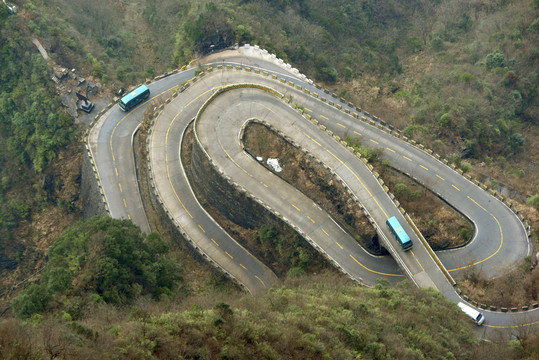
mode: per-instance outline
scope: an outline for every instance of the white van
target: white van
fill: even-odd
[[[480,312],[469,306],[459,301],[458,305],[461,310],[467,315],[474,320],[474,322],[478,325],[484,324],[483,323],[485,319],[484,315]]]

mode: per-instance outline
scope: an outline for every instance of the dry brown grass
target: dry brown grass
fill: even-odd
[[[468,295],[472,299],[478,302],[489,306],[506,307],[519,307],[533,304],[539,302],[539,266],[533,266],[532,261],[528,260],[524,260],[519,268],[499,278],[488,280],[480,273],[477,270],[471,269],[466,276],[464,280],[459,281],[459,285],[462,289],[464,294]]]
[[[322,207],[365,248],[373,253],[382,253],[379,245],[376,232],[360,208],[348,193],[343,185],[338,181],[322,166],[318,164],[303,152],[294,147],[264,125],[253,123],[248,126],[245,132],[244,142],[247,150],[255,156],[260,156],[264,158],[278,158],[283,169],[282,173],[275,173],[281,178],[291,184]]]
[[[430,245],[435,250],[453,248],[465,245],[473,237],[473,225],[469,220],[454,209],[432,192],[423,186],[407,176],[391,168],[377,166],[380,172],[382,177],[392,192],[394,193],[396,184],[405,184],[408,188],[410,192],[417,192],[421,196],[418,198],[411,196],[397,196],[398,200],[408,212]],[[466,238],[460,235],[465,231],[468,235]]]

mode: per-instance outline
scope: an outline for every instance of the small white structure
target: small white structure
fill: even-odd
[[[271,166],[272,166],[275,172],[281,172],[282,170],[281,166],[279,164],[278,159],[274,158],[268,158],[266,163]]]

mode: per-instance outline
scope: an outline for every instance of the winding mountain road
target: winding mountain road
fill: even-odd
[[[149,84],[153,99],[160,97],[171,99],[154,122],[148,141],[150,171],[157,195],[166,212],[180,231],[205,257],[252,293],[263,291],[278,280],[272,271],[253,256],[222,229],[200,205],[192,192],[180,159],[180,145],[185,129],[193,120],[197,144],[215,169],[226,179],[289,224],[347,275],[361,283],[372,284],[380,277],[395,282],[407,277],[418,286],[435,288],[452,301],[463,301],[456,291],[451,275],[458,277],[468,268],[477,268],[490,277],[500,276],[533,252],[522,222],[505,203],[449,167],[424,149],[407,141],[363,112],[323,92],[297,71],[264,51],[250,47],[216,54],[203,65],[212,69],[193,80],[194,67]],[[392,256],[379,257],[369,254],[328,215],[311,200],[262,166],[243,150],[241,139],[245,125],[251,121],[262,122],[285,134],[292,143],[314,156],[339,178],[373,221],[380,238]],[[475,236],[467,246],[434,254],[413,229],[391,197],[383,183],[364,161],[349,150],[340,140],[347,135],[362,137],[362,144],[381,149],[394,167],[426,186],[471,220],[475,226]],[[115,105],[91,128],[88,141],[111,215],[117,218],[130,218],[146,232],[151,230],[142,205],[133,157],[132,141],[134,132],[141,122],[145,104],[129,113],[123,113]],[[539,309],[507,314],[483,309],[487,319],[483,331],[490,332],[496,329],[519,329],[524,325],[536,327],[539,323]],[[411,252],[402,252],[385,224],[385,219],[396,215],[415,244]],[[171,96],[186,80],[190,86],[176,96]],[[292,102],[301,105],[301,111],[293,107]]]

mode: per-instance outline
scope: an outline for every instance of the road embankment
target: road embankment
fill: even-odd
[[[81,192],[83,208],[83,216],[86,218],[98,215],[107,215],[108,213],[106,209],[98,179],[97,178],[91,158],[88,151],[83,151],[83,155],[81,173]]]

